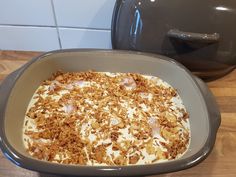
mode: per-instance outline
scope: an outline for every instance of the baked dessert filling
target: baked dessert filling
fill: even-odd
[[[184,154],[188,147],[190,142],[190,135],[189,116],[179,95],[173,87],[161,79],[157,77],[132,73],[116,73],[87,71],[85,72],[57,72],[50,78],[41,84],[34,94],[27,109],[23,129],[23,140],[25,147],[30,155],[38,159],[57,163],[68,164],[91,165],[135,165],[155,163],[179,158]]]

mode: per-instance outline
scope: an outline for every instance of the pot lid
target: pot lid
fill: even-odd
[[[213,71],[216,73],[232,70],[236,62],[236,24],[235,26],[236,16],[235,9],[236,5],[233,0],[224,1],[216,0],[174,0],[117,0],[116,3],[113,14],[112,27],[112,45],[114,49],[132,50],[162,54],[175,59],[182,63],[192,71],[200,73]]]

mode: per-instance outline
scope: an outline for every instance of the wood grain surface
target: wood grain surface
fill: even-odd
[[[236,71],[234,71],[223,78],[207,83],[211,90],[215,96],[221,111],[222,118],[222,122],[218,132],[216,142],[213,150],[206,160],[196,166],[186,170],[178,172],[161,175],[157,177],[227,177],[236,177]],[[21,66],[32,58],[40,54],[41,53],[35,52],[27,52],[5,51],[0,51],[0,82],[10,73]],[[49,177],[54,175],[48,175],[35,172],[23,169],[15,165],[5,158],[0,151],[0,177]]]

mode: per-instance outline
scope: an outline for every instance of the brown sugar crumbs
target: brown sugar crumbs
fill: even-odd
[[[176,90],[167,83],[157,77],[144,75],[133,73],[116,73],[87,71],[85,72],[55,72],[52,77],[42,83],[33,96],[26,113],[23,131],[23,140],[26,148],[29,154],[38,159],[57,163],[68,164],[91,165],[127,165],[155,163],[178,158],[182,156],[189,146],[190,137],[189,122],[189,116]]]

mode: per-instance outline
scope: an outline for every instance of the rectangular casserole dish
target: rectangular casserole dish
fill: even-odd
[[[181,170],[191,167],[199,163],[208,156],[214,145],[217,131],[220,124],[220,113],[213,96],[207,87],[201,80],[194,78],[188,70],[180,64],[166,57],[157,55],[133,52],[108,50],[90,50],[69,49],[63,50],[48,52],[32,60],[16,71],[11,74],[5,79],[0,87],[0,147],[6,157],[17,165],[30,170],[60,175],[93,176],[140,176],[165,173]],[[51,76],[51,74],[59,70],[68,71],[86,71],[92,69],[98,71],[121,72],[134,72],[149,75],[157,76],[172,85],[177,90],[183,101],[186,108],[190,115],[190,121],[191,139],[190,146],[186,153],[180,158],[175,160],[154,164],[126,166],[91,166],[69,165],[58,164],[39,160],[32,158],[26,151],[23,145],[22,136],[22,130],[25,113],[29,102],[34,92],[43,81]]]

